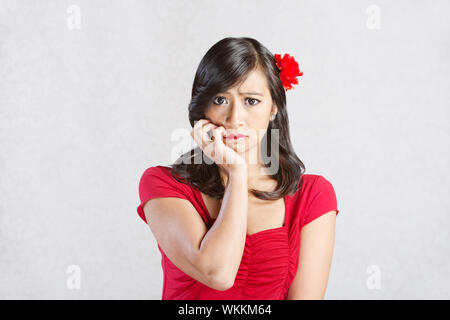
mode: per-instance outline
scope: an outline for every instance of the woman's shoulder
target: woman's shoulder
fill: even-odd
[[[180,190],[186,190],[188,186],[183,178],[177,175],[177,178],[175,178],[171,171],[171,167],[162,165],[154,165],[146,168],[142,174],[140,181],[140,185],[147,185],[153,188],[157,186],[164,188],[164,186],[169,186],[174,187]]]
[[[311,185],[315,185],[327,183],[327,182],[330,183],[330,181],[322,175],[318,174],[302,174],[303,184]]]
[[[151,166],[144,170],[143,175],[144,176],[152,176],[157,177],[161,179],[167,180],[168,182],[179,183],[173,176],[171,172],[171,167],[162,165],[154,165],[156,166]]]
[[[139,191],[140,203],[137,210],[142,219],[147,222],[143,211],[143,207],[146,202],[154,198],[167,197],[174,197],[188,200],[192,202],[192,193],[189,187],[175,179],[172,175],[170,167],[159,165],[151,166],[144,170],[139,182]]]
[[[146,221],[143,211],[143,204],[150,199],[160,197],[176,197],[189,201],[200,214],[205,222],[205,223],[209,223],[203,208],[201,194],[182,177],[175,173],[175,176],[172,175],[172,167],[161,165],[156,165],[147,168],[143,174],[139,186],[139,192],[141,203],[138,208],[138,212],[143,220]]]
[[[144,170],[144,174],[167,174],[171,169],[170,167],[161,165],[155,165],[149,167]]]
[[[303,181],[301,187],[292,198],[292,202],[290,207],[294,216],[293,219],[298,218],[301,227],[327,212],[334,210],[338,213],[336,195],[332,184],[324,175],[318,174],[303,174],[302,177]]]
[[[304,173],[305,174],[302,174],[298,184],[298,192],[302,193],[306,189],[310,188],[317,180],[322,175],[309,173],[308,174]]]
[[[296,193],[297,198],[302,198],[311,194],[317,193],[323,190],[333,188],[332,184],[324,175],[311,173],[307,174],[302,174],[300,181],[299,182],[298,187]]]

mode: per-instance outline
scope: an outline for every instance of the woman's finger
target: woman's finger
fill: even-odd
[[[209,139],[210,135],[210,133],[211,131],[218,127],[216,125],[212,123],[209,123],[205,125],[201,128],[202,132],[202,135],[207,136]]]
[[[214,138],[215,139],[219,139],[221,142],[224,135],[226,131],[224,127],[220,126],[213,130],[212,129],[212,134]]]
[[[203,132],[208,125],[211,125],[211,123],[206,123],[205,120],[199,120],[194,126],[193,130],[191,131],[195,134],[193,135],[200,136],[200,138],[203,134]],[[200,122],[201,121],[203,122]]]
[[[197,138],[201,144],[204,146],[208,145],[211,141],[211,139],[209,135],[208,136],[208,131],[210,131],[210,129],[213,129],[217,126],[211,123],[207,123],[209,124],[206,124],[202,127],[197,130],[196,133]]]

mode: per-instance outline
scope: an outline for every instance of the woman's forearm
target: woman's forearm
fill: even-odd
[[[248,174],[246,170],[237,170],[229,173],[220,211],[216,220],[203,239],[200,246],[200,256],[206,269],[210,276],[224,283],[228,283],[232,286],[240,264],[245,245],[247,226],[248,196]]]

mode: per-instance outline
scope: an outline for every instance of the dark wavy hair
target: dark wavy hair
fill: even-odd
[[[275,200],[294,193],[302,187],[302,175],[305,170],[305,166],[295,153],[292,146],[289,131],[289,123],[286,108],[286,99],[285,90],[279,76],[279,70],[274,59],[274,55],[264,46],[255,39],[246,37],[228,37],[219,41],[210,48],[202,59],[197,69],[192,89],[192,96],[188,108],[191,127],[199,120],[205,118],[205,111],[210,106],[218,92],[222,92],[244,80],[250,71],[260,67],[266,75],[268,81],[271,97],[278,107],[278,111],[274,120],[269,122],[268,128],[261,142],[271,146],[271,128],[279,129],[279,157],[271,157],[269,162],[262,165],[268,168],[274,160],[279,162],[277,172],[270,176],[278,182],[275,190],[270,192],[252,189],[248,191],[261,200]],[[171,174],[177,181],[191,185],[197,188],[202,192],[216,199],[222,199],[225,191],[217,164],[211,160],[210,164],[203,161],[191,161],[194,157],[208,158],[198,146],[181,155],[171,166]],[[272,156],[270,149],[266,148],[267,152]]]

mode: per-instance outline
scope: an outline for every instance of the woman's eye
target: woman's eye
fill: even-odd
[[[225,102],[226,100],[226,98],[221,96],[219,96],[214,99],[213,103],[217,105],[222,105],[224,100]],[[250,105],[252,106],[258,104],[260,101],[258,99],[250,98],[245,99],[248,100]]]
[[[223,102],[216,103],[217,100],[223,100],[226,98],[222,97],[218,96],[220,97],[216,97],[214,100],[214,104],[221,105],[222,103]]]
[[[248,98],[248,100],[253,101],[254,101],[254,103],[250,103],[250,105],[255,105],[259,103],[259,100],[252,98]]]

